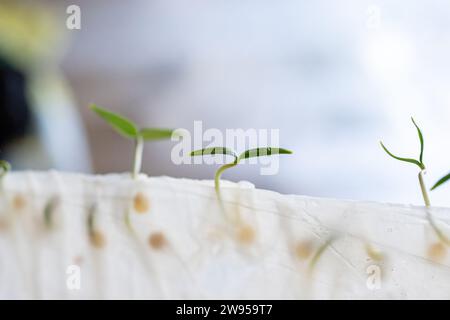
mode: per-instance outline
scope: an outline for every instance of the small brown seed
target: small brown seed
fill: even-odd
[[[254,230],[251,226],[245,225],[240,227],[239,227],[237,231],[237,239],[240,243],[244,244],[248,244],[252,243],[255,239],[256,238],[256,234]]]
[[[369,244],[367,244],[366,247],[366,251],[368,255],[371,259],[375,261],[379,261],[383,260],[384,255],[383,254],[380,250],[376,248]]]
[[[13,208],[16,210],[22,210],[26,205],[26,199],[20,194],[16,195],[15,195],[13,199]]]
[[[106,244],[106,240],[104,236],[100,231],[95,230],[90,233],[90,240],[92,245],[97,248],[103,248]]]
[[[445,259],[446,255],[447,248],[445,246],[442,242],[438,242],[433,244],[428,248],[428,257],[432,260],[436,262],[439,262]]]
[[[73,260],[74,264],[78,265],[78,266],[82,265],[84,260],[83,256],[79,255],[78,255],[74,257]]]
[[[163,233],[161,232],[158,232],[151,234],[148,241],[151,248],[158,250],[163,248],[166,245],[167,241]]]
[[[147,198],[143,193],[139,192],[135,195],[134,200],[134,208],[137,213],[146,213],[149,209],[149,202]]]
[[[304,241],[297,243],[297,245],[295,247],[295,253],[298,258],[302,260],[306,259],[312,254],[313,250],[313,245],[311,241]]]

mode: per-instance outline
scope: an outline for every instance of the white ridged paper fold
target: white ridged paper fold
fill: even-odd
[[[3,179],[0,194],[0,299],[309,299],[450,299],[450,251],[444,237],[450,236],[450,209],[325,199],[282,194],[254,188],[250,183],[222,182],[222,204],[218,200],[211,181],[139,176],[135,181],[126,174],[96,176],[51,172],[12,172]]]

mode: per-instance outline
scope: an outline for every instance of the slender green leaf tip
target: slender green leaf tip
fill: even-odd
[[[423,135],[419,127],[416,123],[413,117],[411,117],[411,119],[413,123],[417,130],[420,142],[420,155],[419,160],[421,164],[423,164],[423,160],[424,146],[424,140]]]
[[[443,184],[450,180],[450,172],[449,174],[440,179],[431,189],[432,192],[434,190]]]
[[[414,164],[418,166],[422,171],[423,169],[424,171],[425,167],[422,163],[417,160],[409,158],[404,158],[396,156],[389,151],[384,145],[382,141],[380,141],[380,144],[381,146],[388,155],[397,160]]]
[[[136,125],[130,120],[120,115],[98,106],[92,103],[89,108],[93,111],[109,124],[113,129],[121,135],[125,137],[134,139],[138,136],[139,132]]]

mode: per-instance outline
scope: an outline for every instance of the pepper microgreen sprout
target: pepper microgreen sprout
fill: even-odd
[[[423,134],[413,118],[411,118],[412,121],[417,130],[419,138],[420,144],[420,152],[419,159],[407,158],[398,157],[390,152],[380,140],[380,143],[385,152],[391,157],[400,161],[411,163],[417,165],[420,169],[419,176],[419,181],[424,201],[426,206],[428,207],[431,205],[430,202],[426,187],[424,182],[423,175],[426,169],[424,162],[423,163],[424,143]]]
[[[220,200],[220,178],[224,171],[230,168],[237,166],[242,160],[257,157],[268,156],[280,154],[292,154],[292,151],[286,149],[280,148],[265,147],[259,148],[250,149],[245,151],[238,156],[236,153],[228,148],[222,147],[212,147],[208,148],[192,151],[189,156],[196,156],[219,155],[218,154],[231,156],[235,159],[232,163],[225,164],[218,169],[215,174],[215,190],[218,197]]]
[[[100,107],[94,104],[89,107],[93,111],[109,124],[115,131],[124,137],[135,141],[135,150],[133,170],[132,174],[135,179],[141,170],[143,148],[144,141],[151,141],[171,138],[173,131],[172,129],[155,128],[140,128],[132,121],[120,115]]]
[[[434,190],[443,184],[450,180],[450,172],[449,174],[445,176],[438,181],[436,183],[431,189],[432,191]]]

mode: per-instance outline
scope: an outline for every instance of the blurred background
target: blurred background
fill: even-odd
[[[133,144],[119,136],[87,109],[91,101],[137,120],[140,125],[193,129],[194,120],[202,120],[204,128],[280,129],[280,145],[295,151],[294,156],[281,157],[279,175],[261,177],[258,166],[242,166],[225,174],[226,180],[250,180],[258,187],[289,193],[325,197],[422,204],[417,178],[417,167],[395,161],[387,156],[378,145],[381,138],[395,154],[418,158],[419,148],[417,134],[410,120],[413,115],[425,134],[425,163],[428,168],[427,182],[430,186],[450,170],[450,2],[443,0],[416,0],[376,1],[354,0],[331,1],[207,0],[46,0],[18,1],[0,0],[0,157],[11,162],[15,170],[55,168],[61,170],[91,173],[123,172],[131,170]],[[147,174],[194,178],[211,178],[217,167],[204,165],[173,165],[170,155],[174,142],[163,141],[146,144],[143,169]],[[69,30],[66,26],[68,5],[78,5],[81,10],[81,30]],[[433,205],[450,205],[450,184],[431,194]]]

